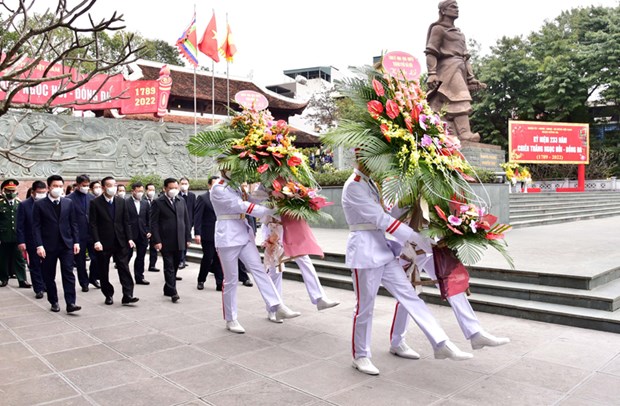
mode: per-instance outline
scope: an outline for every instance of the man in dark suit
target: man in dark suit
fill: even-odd
[[[203,290],[205,281],[210,271],[214,274],[216,282],[216,291],[222,291],[223,273],[218,255],[214,245],[215,225],[217,219],[210,200],[210,192],[209,191],[197,197],[196,204],[194,222],[194,233],[196,242],[201,244],[203,254],[200,266],[200,271],[198,276],[197,287],[198,290]],[[208,181],[209,190],[214,182],[220,178],[213,176]]]
[[[144,185],[140,182],[136,182],[131,185],[131,194],[127,201],[127,208],[129,215],[129,222],[131,227],[132,233],[136,247],[136,257],[134,261],[134,276],[136,284],[148,285],[151,283],[144,279],[145,258],[147,249],[151,235],[150,230],[150,225],[149,204],[143,199],[144,191]],[[130,259],[134,251],[129,251],[129,259]]]
[[[179,180],[180,195],[185,201],[188,212],[190,228],[195,227],[194,221],[194,217],[196,201],[196,196],[193,192],[189,191],[189,181],[185,176]],[[179,266],[179,269],[183,269],[187,266],[186,263],[186,258],[187,250],[184,250],[182,254],[181,259]],[[179,280],[179,278],[176,279]]]
[[[37,255],[42,259],[41,269],[46,288],[48,301],[51,305],[51,311],[59,313],[58,295],[55,280],[57,263],[59,260],[67,314],[78,311],[82,308],[76,305],[75,278],[73,270],[74,255],[79,253],[80,249],[79,242],[79,232],[72,200],[61,198],[63,191],[64,182],[62,177],[58,175],[53,175],[47,178],[48,196],[34,203],[33,214],[33,229]]]
[[[149,261],[148,272],[159,272],[160,270],[156,268],[157,256],[157,250],[153,246],[152,238],[149,242]],[[156,188],[154,184],[148,183],[145,187],[145,193],[144,200],[148,203],[149,211],[150,213],[150,208],[152,204],[156,197]]]
[[[117,189],[115,178],[107,177],[102,180],[103,194],[92,201],[90,205],[89,216],[90,231],[94,242],[94,249],[96,254],[102,292],[105,297],[105,305],[113,305],[114,288],[109,280],[109,266],[110,258],[114,259],[123,291],[122,304],[127,305],[137,302],[138,298],[133,296],[134,283],[128,265],[129,250],[135,247],[132,237],[132,232],[129,222],[129,215],[125,199],[116,196]]]
[[[37,245],[35,242],[33,228],[33,210],[35,201],[43,199],[47,197],[47,189],[44,182],[38,180],[33,182],[31,189],[31,196],[20,204],[17,209],[17,239],[18,247],[21,252],[26,252],[28,257],[28,266],[36,299],[40,299],[44,297],[45,288],[41,268],[41,259],[37,254]]]
[[[189,246],[191,238],[189,218],[184,199],[178,199],[179,184],[175,178],[167,178],[164,182],[164,194],[155,200],[151,206],[150,219],[153,247],[162,253],[164,264],[164,276],[165,280],[164,295],[171,297],[173,304],[180,299],[176,287],[176,276],[182,252]]]
[[[99,278],[96,274],[96,267],[91,267],[90,275],[88,274],[86,266],[86,255],[87,247],[90,255],[94,251],[92,238],[90,238],[89,223],[89,208],[91,201],[96,197],[89,193],[90,187],[90,179],[88,175],[84,174],[76,176],[76,187],[73,192],[66,197],[72,200],[76,212],[80,239],[79,243],[81,248],[80,252],[75,257],[75,265],[77,269],[78,279],[83,292],[89,292],[89,283],[100,289]]]

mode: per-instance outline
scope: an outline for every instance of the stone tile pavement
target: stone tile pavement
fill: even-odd
[[[78,314],[51,313],[46,300],[35,300],[31,290],[17,289],[15,280],[0,290],[0,405],[264,405],[617,405],[620,401],[620,335],[542,323],[483,313],[478,314],[484,327],[492,333],[509,336],[513,341],[507,346],[476,351],[474,360],[459,362],[433,360],[431,346],[417,328],[412,327],[407,340],[424,358],[414,361],[397,358],[388,353],[389,336],[394,300],[386,297],[377,297],[374,327],[373,360],[382,373],[377,378],[363,375],[350,367],[351,318],[354,302],[353,292],[327,288],[328,296],[342,300],[341,306],[318,313],[310,303],[303,284],[284,280],[284,298],[289,306],[302,312],[302,316],[279,325],[267,322],[263,302],[256,288],[239,287],[239,319],[248,332],[244,336],[226,332],[222,318],[221,297],[211,276],[204,291],[195,290],[198,264],[192,264],[179,273],[183,278],[178,284],[181,300],[176,305],[162,295],[163,273],[147,273],[151,286],[136,286],[135,294],[142,300],[135,307],[122,307],[118,293],[113,306],[105,306],[100,290],[78,293],[78,303],[84,307]],[[431,305],[431,310],[456,344],[463,349],[469,349],[449,308]]]

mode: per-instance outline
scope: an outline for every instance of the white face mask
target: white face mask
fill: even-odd
[[[50,191],[50,196],[51,194],[52,198],[56,199],[62,196],[63,192],[63,188],[52,188]]]
[[[178,189],[171,189],[167,191],[167,194],[170,199],[173,199],[178,195],[179,191]]]
[[[102,188],[100,187],[98,187],[93,189],[93,194],[96,196],[100,196],[102,193]]]
[[[45,193],[36,193],[34,197],[34,200],[39,200],[43,199],[48,195]]]
[[[182,184],[181,186],[180,184],[180,187],[181,191],[186,192],[189,190],[189,185]]]
[[[155,191],[149,191],[147,192],[147,196],[149,199],[153,199],[155,195]]]
[[[141,200],[143,198],[144,194],[143,192],[139,192],[135,194],[134,197],[137,200]]]
[[[117,190],[117,187],[115,186],[113,187],[107,187],[106,190],[106,194],[111,197],[112,197],[116,194]]]
[[[89,190],[89,187],[87,186],[83,186],[79,188],[79,191],[84,194],[87,194]]]
[[[125,198],[126,194],[126,192],[118,192],[118,197]]]

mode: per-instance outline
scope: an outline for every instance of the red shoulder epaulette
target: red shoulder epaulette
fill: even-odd
[[[226,180],[222,179],[217,183],[222,184],[226,183],[225,182],[225,181]]]
[[[356,175],[354,178],[355,183],[356,182],[359,182],[361,180],[361,176],[360,175]]]

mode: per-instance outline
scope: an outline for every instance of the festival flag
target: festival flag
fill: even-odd
[[[214,11],[212,17],[208,25],[198,46],[198,50],[209,57],[215,62],[219,62],[218,46],[217,41],[217,32],[216,21]]]
[[[234,43],[231,30],[229,24],[227,24],[227,33],[224,42],[220,48],[220,51],[225,58],[228,62],[232,62],[234,54],[238,51]]]
[[[177,41],[177,46],[181,55],[187,59],[194,67],[198,67],[197,50],[196,20],[196,15],[194,11],[194,14],[192,20],[190,24],[183,34]]]

